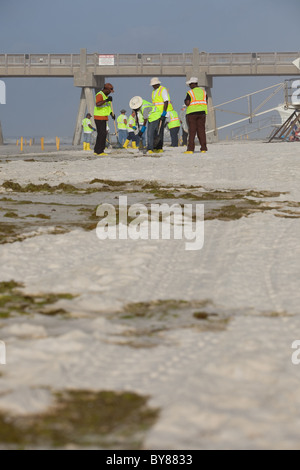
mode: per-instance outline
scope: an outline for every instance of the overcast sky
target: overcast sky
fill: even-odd
[[[81,0],[0,0],[0,53],[79,53],[81,48],[86,48],[88,53],[161,53],[192,52],[194,47],[207,52],[289,52],[300,51],[299,28],[300,0],[211,0],[204,2],[200,0],[152,0],[148,2],[140,0],[89,0],[85,3]],[[72,79],[8,79],[2,77],[6,85],[6,105],[0,105],[0,115],[4,136],[72,136],[79,102],[80,89],[74,87]],[[284,81],[282,77],[253,78],[215,79],[212,92],[214,104]],[[117,114],[121,108],[128,109],[129,98],[138,93],[148,100],[152,94],[148,78],[127,79],[109,79],[115,84],[114,107]],[[184,78],[164,78],[162,83],[170,89],[171,97],[178,109],[181,105],[187,90]]]

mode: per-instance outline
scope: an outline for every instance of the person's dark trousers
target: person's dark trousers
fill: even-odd
[[[156,120],[148,123],[148,145],[147,149],[150,150],[158,150],[163,148],[164,127],[164,123],[162,122],[159,133],[158,135],[158,131],[160,120],[160,119]],[[156,144],[154,147],[154,143]]]
[[[106,127],[107,125],[107,121],[103,120],[95,120],[96,127],[97,131],[97,137],[94,149],[95,154],[100,154],[104,152],[106,145],[106,141],[107,131]]]
[[[188,147],[187,150],[194,152],[195,148],[195,138],[197,133],[201,148],[200,151],[206,151],[207,149],[206,134],[205,129],[206,117],[205,113],[194,113],[190,114],[187,114],[187,121],[189,129]]]
[[[164,139],[165,117],[162,121],[160,120],[158,120],[158,127],[156,133],[155,132],[154,143],[157,145],[154,145],[154,150],[161,150],[163,149]],[[159,122],[161,121],[161,123]]]
[[[182,145],[185,146],[187,145],[188,133],[189,132],[187,132],[182,129]]]
[[[171,142],[171,146],[174,147],[178,147],[178,136],[180,127],[170,128]]]
[[[139,142],[139,138],[137,134],[136,136],[134,132],[128,132],[127,140],[128,139],[130,141],[136,142],[138,144]]]

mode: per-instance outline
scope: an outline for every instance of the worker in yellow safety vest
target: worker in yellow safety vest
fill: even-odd
[[[201,153],[207,152],[206,132],[205,128],[207,111],[207,96],[205,90],[198,86],[198,78],[193,77],[185,83],[190,87],[190,89],[187,94],[185,100],[185,105],[187,106],[186,113],[186,117],[189,131],[188,146],[185,154],[193,154],[195,149],[195,138],[197,133],[201,148],[200,149]]]
[[[91,117],[92,117],[90,113],[87,113],[85,118],[84,118],[82,122],[83,132],[83,150],[91,150],[90,146],[91,142],[91,140],[92,132],[97,130],[92,126]]]
[[[129,104],[130,108],[134,111],[136,119],[137,127],[139,131],[138,136],[139,140],[144,138],[146,129],[148,123],[148,143],[149,141],[149,130],[153,124],[158,120],[158,118],[161,114],[153,104],[145,100],[139,96],[135,96],[130,100]],[[150,154],[154,152],[148,150],[147,153]],[[137,141],[137,145],[140,143]]]
[[[127,138],[128,134],[127,127],[128,123],[128,119],[126,115],[126,110],[123,109],[119,112],[122,113],[118,116],[117,120],[118,132],[118,139],[120,146],[123,146]]]
[[[115,121],[116,117],[114,113],[113,113],[111,105],[112,99],[109,95],[114,92],[113,84],[107,83],[104,86],[103,90],[96,94],[96,104],[94,110],[94,120],[96,125],[97,131],[97,138],[94,150],[95,155],[102,156],[108,155],[103,151],[105,150],[107,133],[107,123],[109,114]]]
[[[148,153],[162,153],[163,151],[164,130],[166,118],[168,117],[168,112],[172,111],[173,108],[168,90],[162,86],[160,81],[157,77],[151,78],[150,84],[153,88],[152,97],[152,103],[155,107],[155,110],[152,114],[152,120],[149,119],[148,136]]]
[[[137,142],[139,141],[137,125],[136,118],[136,114],[133,110],[130,116],[129,115],[127,131],[128,129],[128,135],[127,139],[124,144],[123,147],[127,149],[130,142],[132,142],[132,147],[133,149],[137,149]]]
[[[171,110],[169,114],[169,118],[168,127],[170,132],[171,138],[171,146],[174,147],[178,147],[178,136],[180,128],[180,122],[178,114],[174,109],[172,112]]]

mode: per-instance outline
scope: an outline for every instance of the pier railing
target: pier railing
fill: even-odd
[[[99,75],[103,74],[118,75],[126,74],[133,75],[146,75],[154,70],[164,75],[168,74],[178,76],[188,74],[193,67],[194,53],[150,54],[109,54],[94,53],[86,55],[86,62],[85,66],[87,71]],[[247,75],[251,74],[264,75],[272,75],[295,74],[299,73],[293,63],[300,56],[300,52],[245,53],[213,53],[199,52],[197,61],[200,67],[200,71],[209,75]],[[82,67],[79,54],[0,54],[0,76],[71,76]]]

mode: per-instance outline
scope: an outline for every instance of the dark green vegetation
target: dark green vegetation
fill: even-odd
[[[205,220],[211,220],[216,219],[226,221],[237,220],[243,217],[246,217],[253,213],[258,212],[272,210],[274,209],[272,207],[264,206],[260,203],[252,200],[244,200],[242,203],[238,202],[237,204],[225,205],[216,209],[212,209],[207,215],[206,213]]]
[[[118,344],[125,345],[137,348],[154,347],[165,342],[166,340],[164,333],[175,329],[190,328],[200,332],[210,331],[215,332],[220,332],[226,329],[230,321],[230,316],[215,313],[211,302],[207,300],[201,301],[165,300],[157,300],[149,302],[131,303],[126,306],[123,311],[110,315],[111,320],[126,327],[125,331],[108,341]]]
[[[67,314],[65,310],[55,307],[55,304],[60,300],[72,300],[75,296],[68,294],[51,294],[27,295],[22,293],[21,289],[24,285],[11,281],[9,282],[0,282],[0,318],[7,318],[14,315],[38,314],[49,315],[49,316]]]
[[[23,417],[13,417],[0,414],[0,446],[13,449],[41,448],[39,449],[65,448],[71,445],[78,448],[129,449],[142,449],[145,435],[158,418],[159,410],[147,406],[148,397],[140,396],[135,393],[106,391],[96,392],[75,390],[62,393],[55,393],[55,399],[56,403],[48,413]]]

